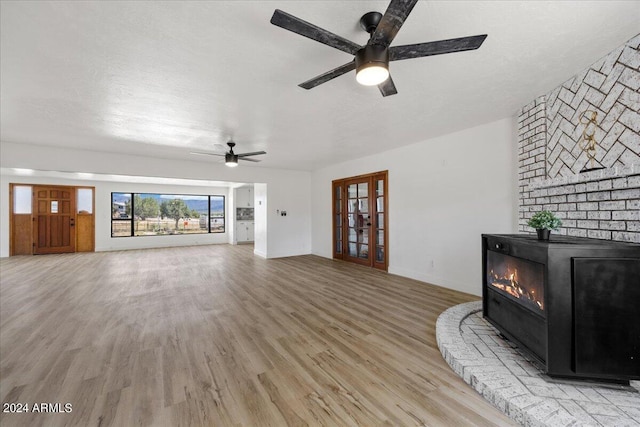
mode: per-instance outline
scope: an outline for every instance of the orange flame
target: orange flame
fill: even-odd
[[[537,299],[535,295],[535,290],[528,291],[518,282],[517,269],[513,269],[513,272],[511,273],[512,268],[508,267],[506,273],[501,277],[492,270],[491,270],[489,275],[490,281],[490,285],[510,295],[515,298],[528,300],[535,304],[540,310],[544,310],[543,302]]]

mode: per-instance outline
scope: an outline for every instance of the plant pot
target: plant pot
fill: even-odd
[[[549,240],[550,236],[550,230],[548,229],[536,229],[538,240]]]

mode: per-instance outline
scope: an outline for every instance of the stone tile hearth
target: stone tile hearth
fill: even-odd
[[[436,327],[437,342],[443,356],[452,369],[487,400],[521,425],[534,426],[640,426],[640,382],[631,381],[631,387],[594,385],[572,382],[556,382],[546,376],[527,355],[520,353],[514,345],[500,336],[497,330],[482,318],[482,302],[478,301],[452,307],[439,316]]]

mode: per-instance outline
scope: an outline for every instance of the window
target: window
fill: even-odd
[[[131,193],[112,193],[112,231],[111,233],[112,237],[119,237],[132,236],[132,228],[130,211],[132,195]]]
[[[77,214],[93,214],[93,188],[78,188],[77,191],[76,204]]]
[[[112,237],[148,236],[188,234],[225,233],[225,197],[217,195],[187,195],[144,193],[111,193],[112,213]]]
[[[210,196],[209,214],[210,222],[210,232],[215,233],[213,232],[223,233],[225,230],[225,203],[224,196]],[[203,219],[201,216],[201,223]]]
[[[13,185],[13,203],[14,201],[13,212],[15,214],[32,214],[32,186]]]

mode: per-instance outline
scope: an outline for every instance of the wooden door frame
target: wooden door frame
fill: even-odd
[[[35,211],[33,204],[33,189],[36,187],[60,187],[69,189],[77,194],[77,190],[82,189],[92,189],[92,214],[79,213],[76,208],[73,216],[77,228],[78,222],[78,218],[82,216],[90,216],[91,229],[89,247],[90,248],[84,251],[91,252],[95,251],[95,205],[96,191],[94,186],[87,186],[81,185],[75,186],[39,183],[30,183],[10,182],[9,187],[9,256],[16,256],[14,240],[16,236],[14,234],[14,197],[14,187],[19,186],[27,186],[32,188],[32,202],[30,218],[30,226],[28,234],[31,244],[30,246],[31,250],[29,254],[33,255],[33,227]],[[78,244],[79,234],[76,229],[75,238],[75,251],[79,253]]]
[[[349,182],[353,182],[369,180],[368,200],[369,202],[369,212],[372,214],[369,239],[369,260],[362,260],[349,257],[348,261],[369,266],[386,271],[388,270],[389,251],[388,244],[388,170],[333,180],[332,183],[332,223],[332,253],[334,259],[346,260],[346,256],[348,248],[348,242],[347,233],[348,229],[347,186]],[[377,239],[376,233],[378,217],[376,186],[378,180],[383,180],[383,198],[384,202],[383,206],[384,222],[383,226],[384,234],[384,262],[376,262]],[[338,213],[336,202],[336,188],[341,187],[341,222],[342,237],[341,254],[337,250],[336,220]]]
[[[375,216],[372,227],[374,236],[374,250],[377,250],[377,240],[376,231],[378,228],[378,216],[377,199],[376,185],[378,180],[383,180],[383,212],[384,221],[382,229],[384,233],[383,245],[384,249],[384,262],[377,262],[375,256],[375,251],[372,259],[373,267],[386,271],[388,270],[389,249],[388,244],[388,171],[382,171],[373,174],[372,178],[374,199],[373,204],[375,207]]]

